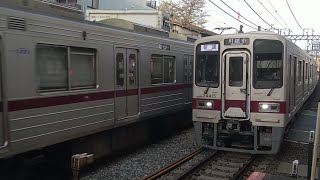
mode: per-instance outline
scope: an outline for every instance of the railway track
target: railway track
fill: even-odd
[[[215,151],[202,148],[195,151],[181,159],[158,171],[143,179],[146,180],[154,180],[156,179],[160,180],[164,179],[175,180],[214,180],[231,180],[242,179],[242,176],[245,175],[249,168],[257,157],[253,155],[230,152]]]

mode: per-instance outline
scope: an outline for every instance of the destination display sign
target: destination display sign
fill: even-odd
[[[224,45],[248,45],[250,41],[249,38],[233,38],[229,39],[224,39]]]
[[[205,44],[201,45],[201,50],[202,52],[211,51],[218,51],[219,47],[219,44]]]

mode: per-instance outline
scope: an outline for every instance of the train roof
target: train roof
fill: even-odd
[[[217,35],[204,37],[200,39],[198,39],[195,43],[195,44],[205,42],[211,39],[217,39],[226,38],[239,37],[237,38],[252,36],[274,36],[280,39],[285,40],[289,40],[283,36],[277,34],[273,32],[267,31],[252,31],[250,32],[243,33],[227,34]]]
[[[286,37],[270,31],[252,31],[250,32],[243,33],[229,34],[219,35],[203,37],[203,38],[197,40],[195,43],[196,44],[204,43],[209,41],[216,40],[222,40],[226,38],[248,38],[248,36],[255,36],[274,37],[274,39],[278,39],[283,41],[284,42],[285,42],[291,46],[294,46],[297,50],[298,48],[300,52],[310,56],[310,54],[305,51],[298,46],[289,39]]]
[[[162,38],[170,41],[187,44],[193,44],[193,42],[188,41],[184,41],[164,36],[162,36],[159,34],[155,34],[148,32],[138,32],[133,30],[122,28],[96,22],[88,21],[83,19],[83,20],[75,18],[62,16],[52,15],[45,14],[40,12],[35,12],[29,9],[18,7],[14,7],[2,5],[0,5],[0,12],[8,11],[13,13],[16,17],[20,15],[15,12],[16,10],[17,12],[29,14],[35,16],[39,16],[43,18],[58,19],[56,20],[65,21],[71,21],[75,23],[79,23],[95,27],[105,28],[107,30],[116,30],[122,32],[128,33],[132,33],[133,35],[137,35],[137,34],[150,37]],[[26,18],[26,16],[24,16],[20,18]],[[83,26],[79,26],[80,28]]]

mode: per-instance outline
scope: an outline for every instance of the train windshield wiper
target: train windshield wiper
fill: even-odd
[[[207,94],[210,88],[210,86],[207,86],[204,92],[204,94]]]
[[[268,93],[267,96],[271,96],[271,95],[273,92],[275,88],[276,87],[272,87]]]

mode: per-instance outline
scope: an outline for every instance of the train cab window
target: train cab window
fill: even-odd
[[[213,87],[215,88],[219,86],[219,81],[220,75],[219,77],[220,69],[219,48],[219,43],[217,42],[211,42],[209,43],[203,44],[199,44],[196,48],[196,52],[195,73],[195,82],[197,86],[206,87]]]
[[[95,56],[96,52],[95,49],[70,47],[41,44],[38,44],[36,48],[37,55],[37,67],[39,82],[39,88],[40,92],[50,92],[55,91],[79,89],[90,88],[96,88],[96,67]]]
[[[37,48],[37,61],[39,80],[39,90],[41,91],[56,90],[67,90],[68,84],[68,60],[67,62],[68,56],[68,52],[67,47],[58,46],[38,45]]]
[[[253,68],[253,87],[257,89],[261,89],[278,88],[282,87],[283,83],[283,42],[276,40],[267,40],[259,39],[254,41],[254,53]]]
[[[153,55],[152,54],[150,64],[151,62],[151,84],[171,83],[175,83],[176,79],[175,75],[176,75],[175,59],[173,56]]]
[[[79,89],[83,88],[94,87],[96,83],[95,70],[95,64],[96,66],[95,59],[95,50],[93,49],[81,48],[71,48],[71,54],[70,59],[71,57],[71,63],[70,65],[71,67],[69,71],[71,84],[71,88],[74,89]]]
[[[243,85],[243,58],[241,57],[230,57],[229,66],[229,86],[238,87],[242,87]]]
[[[125,77],[124,72],[124,57],[123,53],[117,53],[116,56],[116,78],[117,86],[124,86],[124,75]]]

